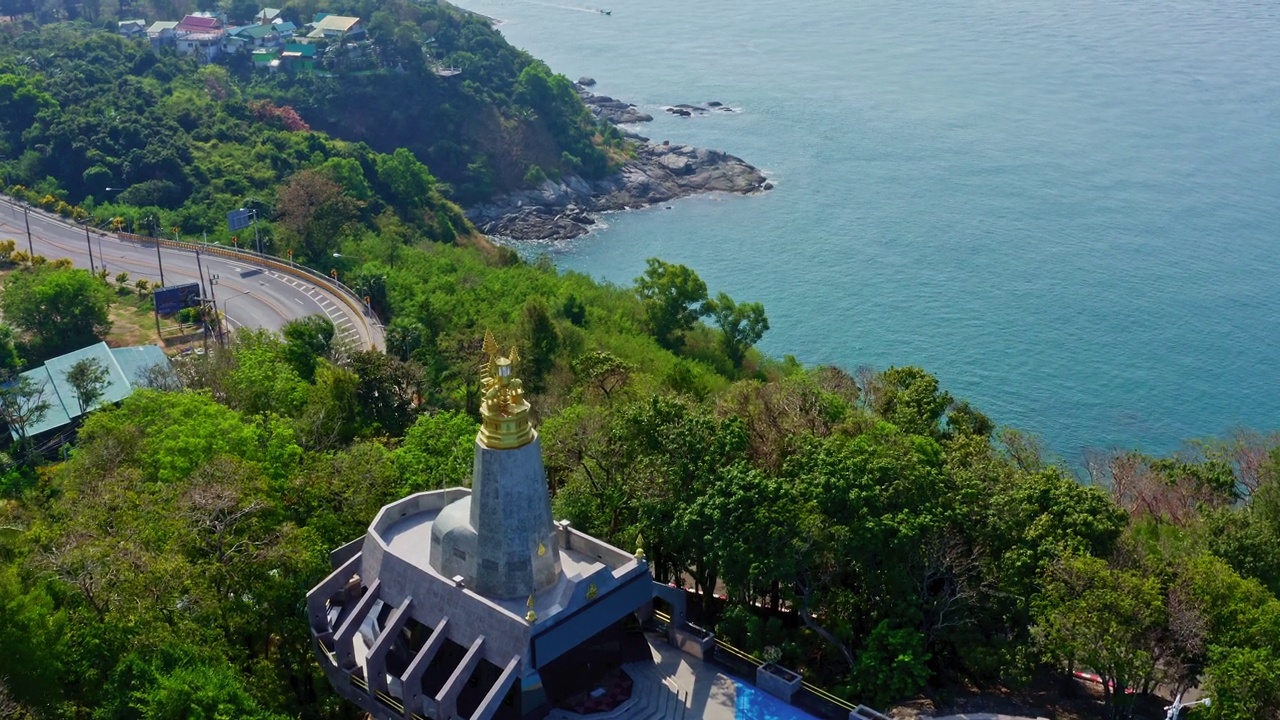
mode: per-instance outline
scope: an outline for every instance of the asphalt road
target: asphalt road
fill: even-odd
[[[326,290],[302,280],[246,262],[200,253],[206,289],[212,279],[212,295],[232,328],[249,327],[279,331],[287,321],[315,314],[325,315],[333,322],[340,336],[362,347],[381,347],[381,329],[354,312],[342,301]],[[32,242],[35,252],[50,259],[69,258],[78,267],[90,268],[90,243],[92,247],[92,265],[100,269],[105,266],[111,276],[127,271],[131,281],[144,278],[155,283],[160,283],[156,246],[122,240],[111,234],[101,235],[90,231],[88,245],[84,228],[33,210],[29,215]],[[171,285],[201,281],[195,253],[169,248],[161,248],[160,255],[164,284]],[[23,208],[6,199],[0,199],[0,239],[13,238],[18,249],[29,250]]]

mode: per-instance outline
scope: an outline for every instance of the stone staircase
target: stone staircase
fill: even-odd
[[[586,716],[580,715],[556,708],[547,716],[549,720],[624,720],[686,720],[688,709],[688,693],[680,688],[671,678],[664,676],[658,667],[650,662],[634,662],[623,666],[633,681],[632,698],[613,711]]]

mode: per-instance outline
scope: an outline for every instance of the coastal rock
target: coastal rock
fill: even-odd
[[[652,115],[640,111],[635,105],[623,102],[604,95],[596,95],[586,90],[584,84],[580,82],[574,87],[586,106],[596,117],[616,125],[639,123],[653,121]]]
[[[707,103],[707,107],[716,108],[723,106],[723,103],[716,101],[711,101]]]
[[[626,161],[615,174],[591,182],[574,175],[566,175],[559,181],[546,180],[540,187],[506,195],[468,209],[467,215],[482,232],[515,240],[554,241],[571,239],[587,233],[597,222],[595,215],[602,212],[641,208],[665,203],[676,198],[711,192],[745,194],[764,191],[773,187],[759,170],[737,157],[721,151],[663,141],[659,144],[624,130],[625,136],[640,140],[634,147],[634,157]],[[591,94],[580,81],[576,87],[584,102],[596,116],[614,124],[650,121],[653,117],[639,111],[635,106],[606,96]],[[667,112],[685,117],[710,111],[705,107],[682,104],[665,108]],[[731,111],[728,107],[709,103],[710,107]]]
[[[660,157],[657,162],[675,175],[687,175],[693,172],[691,159],[673,153]]]
[[[623,165],[617,173],[592,183],[572,175],[559,183],[548,181],[537,189],[514,193],[468,210],[468,215],[482,232],[517,240],[552,241],[572,239],[586,233],[596,222],[592,214],[661,204],[680,197],[710,192],[750,193],[764,190],[768,182],[762,173],[741,159],[724,152],[685,145],[642,144],[636,147],[636,157]]]
[[[597,84],[594,78],[583,76],[578,79],[577,84],[583,87],[591,87]]]

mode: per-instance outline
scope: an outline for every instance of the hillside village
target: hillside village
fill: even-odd
[[[362,18],[318,12],[311,21],[300,26],[284,18],[278,8],[262,8],[250,23],[238,24],[229,22],[224,12],[198,12],[186,15],[179,20],[158,20],[148,24],[144,18],[118,21],[118,34],[133,39],[147,39],[155,49],[171,47],[181,54],[191,55],[204,62],[211,62],[224,55],[250,54],[255,68],[276,71],[312,72],[316,69],[317,60],[333,48],[341,48],[349,59],[359,59],[369,44]]]

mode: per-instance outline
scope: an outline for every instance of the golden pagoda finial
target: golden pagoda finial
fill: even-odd
[[[534,609],[535,602],[534,595],[530,594],[527,603],[528,611],[526,614],[526,620],[530,623],[536,622],[537,618],[537,615]]]
[[[521,381],[512,376],[512,367],[519,358],[514,346],[507,357],[500,357],[498,346],[491,332],[486,331],[483,348],[488,357],[482,376],[483,396],[481,407],[482,425],[478,438],[484,446],[495,449],[516,449],[532,441],[533,431],[528,419],[529,403],[524,399]]]
[[[643,546],[644,542],[642,536],[639,532],[636,539],[637,549],[633,556],[638,560],[644,560],[646,556]]]

